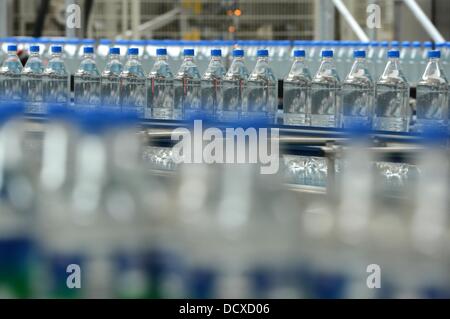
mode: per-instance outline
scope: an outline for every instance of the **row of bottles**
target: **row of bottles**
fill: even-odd
[[[109,50],[111,46],[118,47],[121,51],[120,57],[123,63],[128,48],[134,47],[139,49],[139,58],[142,62],[145,73],[149,73],[156,58],[155,49],[166,46],[173,70],[178,69],[183,61],[183,48],[192,46],[196,51],[196,61],[201,74],[205,72],[209,62],[211,49],[220,48],[225,59],[225,67],[230,65],[232,58],[232,50],[237,48],[246,50],[248,67],[253,70],[257,59],[257,49],[268,49],[271,57],[274,74],[278,79],[282,79],[290,69],[290,58],[294,50],[302,49],[309,53],[305,58],[312,72],[316,72],[320,64],[322,50],[327,49],[334,51],[337,64],[337,70],[340,77],[344,78],[352,64],[352,55],[354,50],[366,50],[369,71],[375,77],[379,77],[383,71],[386,63],[386,52],[391,49],[400,50],[402,66],[406,77],[411,85],[415,85],[427,61],[426,56],[427,52],[433,48],[442,51],[442,64],[446,74],[450,73],[449,48],[449,43],[439,43],[412,41],[372,41],[368,42],[350,41],[311,41],[307,40],[291,41],[263,41],[247,40],[227,41],[223,40],[207,41],[153,40],[117,40],[103,39],[96,41],[92,39],[52,38],[0,38],[1,47],[0,52],[0,62],[7,54],[7,43],[17,43],[19,50],[27,50],[29,45],[38,44],[40,48],[40,52],[45,65],[52,55],[51,46],[56,45],[63,47],[63,56],[67,64],[67,68],[71,74],[75,73],[82,59],[84,46],[94,46],[96,51],[95,60],[100,69],[104,68],[108,59]]]
[[[243,59],[244,51],[239,49],[233,51],[234,59],[227,73],[222,63],[220,49],[212,49],[210,63],[202,77],[195,63],[193,49],[184,49],[185,58],[177,74],[173,76],[168,61],[166,49],[157,49],[158,59],[147,77],[138,56],[138,48],[128,48],[128,61],[122,66],[119,48],[110,48],[109,60],[101,74],[96,64],[93,47],[85,47],[83,60],[74,76],[74,103],[77,108],[96,108],[101,105],[117,109],[131,109],[137,112],[141,118],[186,119],[194,117],[213,117],[221,121],[234,121],[240,119],[254,119],[277,123],[277,83],[268,59],[269,51],[264,49],[258,50],[258,62],[249,76]],[[387,52],[388,63],[375,85],[366,62],[366,50],[354,50],[354,63],[344,81],[340,81],[332,50],[322,50],[322,63],[313,79],[308,70],[305,50],[294,50],[294,64],[284,82],[283,104],[285,124],[321,127],[344,127],[363,126],[385,131],[410,131],[412,112],[409,102],[409,87],[399,63],[401,51],[391,50]],[[9,54],[0,71],[0,94],[4,100],[25,100],[28,113],[46,114],[45,106],[49,103],[69,104],[68,73],[61,55],[62,49],[59,45],[52,47],[53,55],[45,68],[39,54],[39,46],[30,46],[30,58],[23,69],[15,52],[18,48],[11,44]],[[431,129],[436,124],[443,128],[448,124],[448,84],[443,70],[439,63],[440,51],[428,51],[429,60],[421,80],[417,83],[416,122],[415,130],[421,131],[426,126]]]
[[[366,53],[363,49],[354,51],[354,62],[350,71],[343,81],[340,80],[333,58],[333,51],[329,50],[322,51],[322,61],[318,71],[312,79],[305,62],[305,51],[298,50],[294,52],[295,60],[290,72],[284,83],[283,105],[284,113],[284,123],[304,126],[353,128],[357,127],[372,128],[376,130],[405,132],[412,131],[437,130],[446,131],[448,123],[448,82],[439,61],[441,51],[433,50],[428,52],[428,63],[425,67],[421,80],[417,83],[416,98],[416,113],[414,129],[411,124],[412,112],[409,101],[409,85],[405,78],[399,60],[401,52],[394,50],[387,51],[388,61],[382,74],[375,83],[369,71],[366,60]]]

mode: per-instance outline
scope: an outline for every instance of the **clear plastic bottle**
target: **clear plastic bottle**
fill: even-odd
[[[444,72],[445,70],[446,74],[450,74],[450,42],[446,42],[445,45],[445,49],[444,53],[442,57],[442,63],[444,68]]]
[[[388,53],[388,60],[384,72],[376,83],[375,108],[373,122],[373,128],[377,130],[390,131],[408,131],[411,114],[409,104],[409,87],[408,82],[404,76],[399,63],[399,51],[391,49]]]
[[[241,115],[243,99],[248,77],[248,71],[245,65],[244,56],[244,50],[239,49],[235,49],[232,54],[234,58],[228,71],[224,76],[223,85],[223,103],[217,108],[217,118],[221,121],[230,121],[237,120]]]
[[[120,101],[120,75],[123,70],[123,66],[120,60],[120,49],[115,47],[109,49],[109,55],[108,60],[104,69],[101,75],[101,101],[103,107],[115,109],[120,109],[121,104]]]
[[[415,85],[420,77],[421,53],[421,43],[418,41],[414,41],[411,45],[412,47],[409,53],[410,54],[406,56],[406,60],[405,63],[407,63],[408,67],[407,79],[409,80],[411,85]]]
[[[429,51],[433,49],[433,43],[430,41],[426,41],[422,43],[422,48],[419,61],[419,65],[417,71],[416,82],[418,82],[421,78],[422,72],[425,68],[428,62],[428,51]]]
[[[201,109],[201,77],[197,66],[194,62],[194,49],[184,49],[183,53],[184,59],[177,74],[174,79],[174,118],[177,119],[190,118],[196,115]]]
[[[371,123],[373,110],[374,94],[374,86],[372,78],[367,68],[366,61],[365,62],[366,51],[362,50],[355,50],[354,55],[355,61],[349,73],[342,84],[342,112],[343,116],[342,121],[343,127],[371,127]]]
[[[17,45],[7,45],[7,55],[4,61],[0,70],[0,99],[4,101],[21,101],[22,99],[21,78],[21,74],[23,67],[19,58],[17,55]]]
[[[329,50],[324,50],[322,53],[322,61],[319,68],[312,81],[311,90],[311,126],[324,127],[340,127],[340,81],[333,59],[333,51]]]
[[[367,64],[369,72],[372,76],[375,76],[376,72],[376,59],[378,52],[380,44],[376,41],[371,41],[369,44],[369,49],[367,53]]]
[[[269,64],[268,57],[268,50],[262,49],[257,51],[257,61],[255,67],[248,77],[247,88],[243,105],[242,116],[244,118],[252,118],[265,121],[269,123],[275,123],[276,119],[276,114],[278,109],[277,88],[277,81]]]
[[[294,60],[289,73],[283,83],[283,100],[284,120],[284,124],[306,126],[310,125],[310,121],[309,117],[310,109],[311,77],[310,73],[305,63],[305,50],[294,50]]]
[[[400,55],[400,59],[405,76],[409,81],[410,79],[411,72],[410,68],[410,64],[408,62],[408,57],[410,56],[410,52],[412,48],[412,46],[411,42],[407,41],[402,41],[401,44]]]
[[[375,68],[376,73],[372,74],[374,78],[379,78],[384,69],[384,67],[386,64],[386,57],[389,45],[389,42],[385,41],[380,41],[380,46],[375,60],[375,64],[376,70]]]
[[[205,116],[214,116],[217,110],[222,108],[223,99],[222,82],[226,72],[221,60],[222,53],[220,49],[211,49],[211,59],[209,64],[205,72],[202,77],[201,82],[201,105],[203,112]]]
[[[93,108],[99,106],[101,99],[100,92],[101,94],[101,78],[100,73],[95,62],[94,53],[94,47],[84,47],[83,51],[84,55],[79,67],[74,76],[74,99],[76,107],[82,107]]]
[[[442,67],[439,62],[440,56],[440,51],[436,50],[433,50],[428,52],[429,61],[421,78],[416,87],[416,103],[417,129],[420,131],[431,130],[446,130],[448,122],[448,90],[449,92],[448,82]]]
[[[156,51],[157,59],[147,79],[147,106],[145,112],[145,118],[166,119],[173,119],[173,114],[174,103],[173,96],[174,92],[173,85],[173,75],[168,62],[167,50],[164,48],[158,48]]]
[[[39,52],[40,48],[36,45],[32,45],[30,48],[30,55],[28,59],[26,64],[22,70],[21,80],[22,84],[22,92],[23,98],[25,105],[25,111],[28,113],[42,114],[45,113],[45,109],[43,101],[43,78],[44,66],[41,58]]]
[[[145,74],[141,63],[138,58],[138,54],[139,52],[137,48],[128,48],[128,59],[120,76],[121,82],[121,94],[120,92],[122,110],[129,109],[136,111],[139,117],[144,117],[144,110],[146,102],[145,85]]]
[[[52,54],[45,70],[43,78],[44,82],[44,103],[53,105],[68,106],[70,100],[69,97],[69,75],[67,71],[64,59],[62,57],[62,46],[52,46],[51,49]]]

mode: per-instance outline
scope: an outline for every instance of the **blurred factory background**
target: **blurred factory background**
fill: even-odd
[[[324,40],[335,39],[348,40],[359,39],[348,24],[347,16],[339,9],[344,6],[369,37],[374,40],[430,40],[430,35],[422,26],[417,17],[417,12],[413,13],[407,1],[395,0],[270,0],[87,0],[0,0],[0,36],[71,36],[97,38],[170,39],[244,39],[287,40],[308,39]],[[420,0],[415,2],[446,39],[450,34],[450,26],[446,23],[450,2],[445,0]],[[81,9],[81,29],[66,29],[66,8],[71,4],[78,4]],[[381,28],[370,29],[366,27],[367,9],[370,4],[377,4],[381,9]]]

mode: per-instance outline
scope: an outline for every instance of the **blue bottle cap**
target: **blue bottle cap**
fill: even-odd
[[[85,47],[83,49],[84,54],[93,54],[94,52],[94,48],[89,46]]]
[[[234,49],[232,53],[233,57],[243,57],[244,55],[244,50],[240,49]]]
[[[417,48],[421,46],[421,42],[419,41],[413,41],[412,44],[413,47]]]
[[[389,46],[389,42],[387,41],[381,41],[380,44],[382,47],[388,47]]]
[[[12,51],[16,52],[17,50],[17,45],[8,45],[7,47],[7,51]]]
[[[366,56],[366,51],[364,50],[355,50],[353,55],[355,59],[356,58],[365,58]]]
[[[216,57],[221,57],[222,55],[222,53],[220,49],[212,49],[211,52],[211,56]]]
[[[38,45],[32,45],[33,46],[30,46],[29,50],[31,51],[29,52],[35,53],[39,53],[40,49]]]
[[[445,42],[440,42],[435,44],[435,48],[443,48],[445,46]]]
[[[156,51],[156,55],[159,56],[163,56],[167,55],[167,49],[165,48],[157,48]]]
[[[431,43],[433,42],[427,41],[423,43],[423,46],[426,48],[432,48],[433,44]]]
[[[62,51],[62,46],[52,46],[51,48],[51,52],[54,53],[61,53]]]
[[[398,50],[389,50],[387,54],[388,58],[399,58],[400,54]]]
[[[129,48],[128,50],[128,54],[131,55],[138,55],[139,51],[139,49],[137,48]]]
[[[391,41],[391,47],[399,47],[400,43],[399,45],[399,41]]]
[[[411,46],[411,42],[407,41],[404,41],[401,43],[402,47],[410,47]]]
[[[429,51],[428,52],[428,58],[440,58],[441,54],[442,53],[438,50],[431,50]]]
[[[377,41],[372,41],[368,44],[373,47],[377,47],[381,44]]]
[[[184,49],[183,51],[183,55],[186,56],[194,56],[194,49]]]
[[[260,57],[268,57],[269,53],[267,49],[259,49],[261,50],[257,50],[257,56]]]
[[[305,57],[305,50],[294,50],[294,57]]]
[[[109,48],[109,54],[115,54],[119,55],[120,53],[120,48],[116,47],[113,47]]]
[[[324,57],[333,57],[333,51],[331,50],[324,50],[321,52],[321,56]]]

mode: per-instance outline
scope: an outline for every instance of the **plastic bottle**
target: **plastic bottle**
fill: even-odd
[[[409,131],[410,118],[409,95],[409,85],[400,67],[399,60],[399,51],[391,49],[388,53],[388,60],[385,69],[376,84],[375,107],[373,123],[373,128],[377,130],[390,131]]]
[[[62,46],[52,46],[51,49],[52,54],[45,70],[43,78],[44,82],[44,103],[49,104],[54,104],[62,106],[68,106],[70,101],[69,94],[69,75],[66,68],[65,62],[62,57]]]
[[[21,74],[23,67],[19,58],[17,55],[17,45],[7,45],[7,55],[3,62],[2,66],[0,70],[0,99],[4,101],[18,101],[22,100]]]
[[[174,118],[177,119],[190,118],[197,115],[201,109],[201,77],[197,66],[194,62],[194,49],[184,49],[183,53],[184,55],[184,59],[174,79]]]
[[[147,79],[147,85],[146,89],[147,93],[147,106],[145,112],[145,118],[166,119],[173,119],[173,113],[174,103],[173,96],[174,92],[173,83],[173,75],[168,62],[167,50],[164,48],[158,48],[156,51],[157,59]]]
[[[310,125],[310,121],[309,117],[311,104],[310,106],[311,80],[311,76],[304,59],[306,54],[304,50],[294,50],[294,60],[289,73],[283,83],[283,100],[284,120],[284,124],[306,126]]]
[[[340,127],[341,123],[340,122],[340,80],[336,70],[333,58],[333,51],[329,50],[324,50],[322,53],[322,61],[317,72],[312,80],[311,93],[311,126],[324,127]]]
[[[84,47],[83,49],[84,55],[79,67],[74,76],[74,99],[76,107],[82,107],[93,108],[98,107],[101,101],[101,77],[94,58],[94,47]]]
[[[101,100],[102,106],[115,109],[120,109],[121,105],[120,94],[120,75],[123,70],[123,66],[120,60],[120,49],[115,47],[109,49],[109,55],[108,60],[104,69],[101,75]]]
[[[232,54],[234,58],[223,80],[223,104],[218,106],[217,115],[218,120],[223,121],[230,121],[237,120],[241,115],[243,99],[248,77],[248,71],[245,64],[244,57],[244,50],[240,49],[235,49]]]
[[[221,60],[222,53],[220,49],[211,49],[211,59],[209,64],[205,72],[202,77],[201,82],[201,106],[206,117],[207,116],[213,116],[218,109],[222,109],[223,98],[222,83],[223,78],[226,72]]]
[[[448,82],[442,67],[439,62],[440,56],[440,51],[436,50],[433,50],[428,52],[429,61],[420,80],[417,84],[416,91],[416,105],[417,127],[418,131],[433,130],[439,130],[443,131],[447,129],[448,121],[448,90],[449,92]]]
[[[36,45],[32,45],[30,48],[30,55],[28,59],[26,64],[22,70],[21,80],[22,84],[22,92],[23,98],[25,105],[25,111],[28,113],[42,114],[45,113],[45,109],[43,101],[43,78],[44,66],[41,58],[39,52],[40,48]]]
[[[365,62],[366,51],[362,50],[355,50],[354,55],[355,61],[349,73],[342,84],[342,112],[343,116],[342,121],[343,127],[363,127],[370,128],[371,124],[374,98],[374,86],[372,78],[367,68],[366,61]]]
[[[268,55],[268,50],[262,49],[257,51],[257,61],[255,67],[248,77],[247,87],[243,106],[242,115],[243,118],[253,118],[259,120],[267,121],[269,123],[275,123],[278,106],[277,93],[277,81],[269,64]]]
[[[120,75],[121,85],[121,105],[123,110],[128,109],[136,111],[139,117],[144,117],[144,110],[146,102],[145,85],[145,74],[141,64],[138,58],[138,54],[139,52],[137,48],[128,48],[128,59]]]

